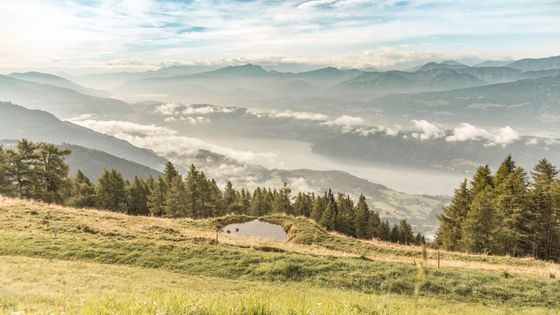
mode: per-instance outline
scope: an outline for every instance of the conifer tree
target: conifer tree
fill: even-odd
[[[495,226],[495,210],[492,201],[492,190],[490,186],[486,186],[486,188],[474,196],[468,213],[463,223],[462,230],[462,246],[464,250],[475,253],[481,253],[487,251],[492,248],[493,242],[492,233]]]
[[[366,202],[365,196],[362,193],[359,198],[355,213],[354,224],[355,236],[358,238],[368,238],[368,226],[370,211],[369,213],[369,208]]]
[[[165,201],[168,189],[163,176],[159,176],[155,182],[153,189],[151,189],[150,193],[147,199],[147,205],[149,212],[153,216],[162,216],[164,213]]]
[[[97,207],[109,210],[122,212],[126,212],[127,205],[126,182],[120,173],[114,169],[110,171],[105,170],[99,178],[96,187],[96,197]]]
[[[40,192],[37,192],[38,198],[44,201],[52,203],[62,203],[64,200],[64,195],[65,191],[69,186],[69,182],[67,178],[68,174],[68,165],[64,162],[64,158],[69,155],[70,155],[71,151],[67,149],[62,149],[52,144],[40,143],[37,147],[37,154],[38,158],[37,169],[37,174],[39,178],[41,186]]]
[[[398,227],[399,243],[406,244],[412,244],[414,241],[414,235],[411,227],[406,220],[402,219],[399,223]]]
[[[95,188],[89,179],[79,170],[78,170],[75,176],[71,181],[72,185],[70,197],[67,201],[66,204],[73,207],[87,208],[91,208],[95,207],[96,203],[96,195]]]
[[[455,191],[454,196],[450,204],[444,208],[442,213],[438,217],[440,222],[440,226],[436,234],[436,243],[446,250],[460,250],[462,236],[461,232],[464,221],[469,211],[471,199],[471,194],[468,187],[466,178]]]
[[[333,230],[335,227],[335,220],[337,213],[337,211],[335,203],[330,197],[327,201],[327,204],[322,214],[319,224],[329,230]]]
[[[472,197],[476,196],[478,193],[486,189],[488,186],[491,187],[493,186],[493,180],[492,176],[491,171],[488,165],[484,165],[479,167],[476,172],[471,182],[470,193]]]
[[[326,195],[325,197],[319,196],[317,196],[313,205],[312,211],[310,215],[311,219],[318,223],[321,219],[323,215],[323,212],[326,206],[325,199],[326,201]]]
[[[385,241],[390,241],[391,239],[391,228],[389,222],[385,220],[383,220],[380,225],[379,227],[378,234],[378,238]]]
[[[381,220],[378,212],[376,211],[370,211],[369,213],[369,217],[367,229],[367,232],[365,236],[366,239],[376,238],[380,238],[379,231],[381,223]]]
[[[137,215],[148,215],[149,211],[147,205],[148,189],[146,183],[142,179],[137,176],[135,176],[133,181],[128,190],[129,197],[128,200],[128,214]]]
[[[37,145],[32,142],[25,139],[23,139],[17,143],[16,150],[7,150],[5,172],[6,176],[14,188],[13,195],[20,198],[33,198],[37,196],[38,187],[40,179],[37,169],[39,161],[37,151]]]
[[[7,173],[8,172],[7,167],[8,154],[4,148],[0,144],[0,194],[2,194],[7,195],[12,193],[13,189],[13,188],[8,178]]]
[[[227,181],[223,194],[223,208],[225,213],[236,213],[235,205],[237,202],[237,196],[236,192],[233,187],[231,181]]]
[[[172,178],[171,184],[167,190],[165,197],[164,210],[163,212],[165,216],[174,217],[193,217],[192,210],[187,206],[188,200],[187,193],[185,187],[182,176],[178,175]]]
[[[543,159],[536,165],[531,173],[533,178],[530,194],[532,208],[531,213],[534,219],[532,229],[532,253],[535,258],[550,259],[552,248],[552,243],[554,227],[554,213],[553,206],[552,185],[558,174],[558,170],[547,160]]]
[[[527,254],[529,246],[528,242],[529,230],[526,228],[531,225],[528,206],[527,188],[528,186],[525,173],[522,168],[516,167],[513,171],[496,182],[495,194],[495,205],[496,211],[497,227],[494,234],[495,245],[494,252],[498,254],[509,254],[515,256]]]
[[[290,195],[291,191],[289,187],[288,188],[287,183],[284,183],[284,186],[280,189],[278,191],[276,195],[274,196],[272,204],[272,212],[279,212],[283,213],[292,214],[292,206],[290,200]]]

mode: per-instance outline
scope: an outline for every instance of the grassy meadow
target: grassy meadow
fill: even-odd
[[[422,248],[371,241],[362,241],[327,232],[306,219],[275,215],[261,218],[266,221],[283,225],[290,239],[286,242],[237,237],[220,233],[216,243],[216,230],[229,223],[246,221],[253,218],[241,216],[228,216],[216,219],[201,220],[134,217],[112,212],[70,208],[0,197],[0,312],[41,313],[118,314],[560,314],[560,265],[536,260],[441,252],[441,268],[437,268],[436,251],[428,250],[427,260],[422,259]]]

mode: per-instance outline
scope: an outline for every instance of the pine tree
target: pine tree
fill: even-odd
[[[287,183],[284,183],[283,187],[278,191],[278,193],[273,200],[272,206],[272,210],[273,212],[277,212],[291,214],[293,213],[293,210],[290,199],[291,190],[287,185]]]
[[[9,181],[11,182],[14,189],[13,195],[20,198],[36,198],[40,180],[39,175],[36,169],[39,162],[39,157],[37,153],[37,145],[32,142],[25,139],[23,139],[17,143],[16,150],[8,150],[6,156],[5,174]]]
[[[236,213],[235,205],[237,202],[237,195],[230,180],[226,184],[223,194],[223,205],[224,213]]]
[[[381,220],[378,212],[376,211],[372,211],[370,212],[369,213],[369,217],[367,229],[367,234],[366,232],[365,238],[369,239],[374,238],[380,238],[379,232],[381,224]]]
[[[378,238],[385,241],[390,241],[391,239],[391,228],[389,222],[385,220],[383,220],[380,225],[379,228],[378,234]]]
[[[266,199],[267,199],[267,195],[266,191],[261,190],[261,187],[257,187],[253,193],[253,197],[251,201],[251,205],[249,214],[253,216],[261,216],[267,213],[268,211],[268,207]]]
[[[391,229],[390,228],[389,240],[394,243],[399,243],[401,238],[399,231],[398,225],[393,225]]]
[[[163,176],[164,182],[167,187],[170,187],[172,182],[174,178],[179,176],[180,175],[172,163],[168,161],[165,165],[164,168]]]
[[[498,254],[509,254],[515,256],[528,254],[529,245],[528,240],[529,232],[526,227],[530,225],[531,218],[528,215],[528,205],[527,188],[528,186],[525,171],[521,168],[516,168],[510,173],[501,177],[500,181],[496,183],[494,205],[495,203],[497,221],[498,226],[494,234],[495,245],[494,252]]]
[[[155,182],[153,188],[150,193],[147,199],[147,205],[149,212],[152,216],[161,216],[164,214],[165,200],[168,189],[164,179],[161,175]]]
[[[398,227],[399,243],[406,244],[412,244],[414,241],[414,235],[411,227],[406,220],[402,219],[399,223]]]
[[[165,216],[174,217],[193,217],[191,210],[187,205],[187,194],[184,183],[182,177],[179,175],[173,177],[170,185],[166,193],[163,212]]]
[[[325,197],[317,196],[314,202],[312,210],[310,216],[315,222],[319,223],[323,215],[323,212],[326,206],[325,202],[326,196]]]
[[[122,212],[126,212],[127,206],[126,181],[118,171],[114,170],[109,171],[105,170],[99,178],[96,187],[96,197],[97,207],[109,210]]]
[[[44,201],[54,203],[62,203],[64,200],[64,195],[65,191],[69,186],[69,182],[67,178],[68,174],[68,165],[64,162],[64,158],[69,155],[70,155],[71,151],[67,149],[62,149],[52,144],[40,143],[37,147],[38,162],[36,166],[38,176],[40,180],[41,186],[40,192],[37,192],[37,198]]]
[[[75,176],[71,181],[72,185],[70,198],[66,202],[67,205],[74,207],[87,208],[91,208],[95,207],[96,203],[96,195],[95,188],[89,179],[79,170],[78,170]]]
[[[129,187],[128,192],[129,197],[128,202],[128,214],[137,215],[148,215],[149,213],[147,203],[148,189],[146,183],[142,179],[135,175],[133,182]]]
[[[358,238],[368,238],[368,224],[370,212],[369,214],[369,208],[366,202],[365,195],[361,194],[358,201],[355,212],[354,225],[355,236]]]
[[[8,178],[7,174],[8,170],[7,171],[8,163],[8,154],[4,148],[0,144],[0,194],[8,195],[9,194],[13,191],[13,188]]]
[[[490,169],[488,165],[484,165],[479,167],[476,172],[471,182],[471,186],[470,191],[472,197],[476,196],[479,193],[484,190],[489,186],[492,187],[493,185],[493,180]]]
[[[353,202],[349,195],[339,194],[336,201],[338,212],[335,219],[335,230],[344,234],[352,236],[354,235],[355,214]]]
[[[319,224],[329,230],[333,230],[335,226],[335,220],[337,213],[337,211],[336,206],[334,201],[330,199],[328,199],[327,204],[322,214]]]
[[[492,191],[490,186],[488,186],[476,195],[475,195],[471,203],[469,211],[463,223],[462,230],[462,248],[467,251],[477,253],[487,252],[492,248],[493,242],[492,232],[495,226],[495,210],[492,201]]]
[[[536,165],[531,173],[533,178],[530,194],[532,208],[531,213],[533,217],[532,236],[532,253],[535,258],[549,259],[553,249],[554,213],[551,187],[555,179],[558,174],[558,170],[544,158]]]
[[[466,178],[455,191],[454,196],[450,204],[444,208],[442,213],[438,215],[438,219],[440,222],[440,226],[436,234],[436,243],[446,250],[460,250],[462,236],[461,232],[463,223],[469,211],[471,199],[471,194],[468,187]]]

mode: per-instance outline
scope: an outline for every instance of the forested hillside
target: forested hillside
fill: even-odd
[[[70,150],[45,143],[36,143],[23,139],[14,149],[0,149],[0,193],[10,196],[32,199],[78,207],[105,209],[135,215],[148,215],[164,217],[177,217],[201,218],[218,217],[227,214],[243,214],[257,216],[278,213],[309,217],[328,230],[340,232],[350,236],[365,239],[377,238],[382,240],[405,244],[424,243],[424,237],[419,233],[414,235],[411,226],[405,219],[391,227],[388,221],[382,221],[378,212],[369,210],[365,197],[361,195],[357,204],[345,193],[334,194],[330,189],[323,194],[299,192],[293,201],[289,187],[285,185],[280,189],[274,189],[257,187],[252,193],[246,189],[236,190],[229,181],[222,191],[214,180],[192,166],[184,178],[169,161],[166,165],[163,174],[157,178],[149,177],[145,180],[137,176],[129,183],[118,170],[104,170],[95,184],[79,170],[73,178],[68,177],[68,167],[64,161],[65,157],[71,154]]]
[[[539,259],[560,261],[560,181],[558,169],[544,158],[531,170],[531,180],[529,180],[526,171],[520,167],[508,156],[493,175],[488,165],[479,168],[469,183],[466,179],[455,191],[454,198],[439,217],[441,225],[437,233],[436,243],[447,250],[459,250],[477,253],[486,253],[524,257],[529,256]]]

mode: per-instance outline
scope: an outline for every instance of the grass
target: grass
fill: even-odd
[[[157,307],[184,310],[193,303],[199,306],[192,314],[238,314],[243,307],[262,308],[263,312],[304,314],[317,308],[314,303],[330,306],[324,310],[317,310],[317,314],[328,313],[328,308],[344,313],[397,314],[414,314],[415,288],[419,291],[418,311],[422,314],[435,314],[444,307],[449,307],[448,314],[503,314],[509,310],[531,314],[554,314],[560,305],[560,281],[552,276],[558,272],[558,265],[525,259],[444,253],[443,268],[433,269],[433,259],[426,259],[427,275],[420,289],[416,286],[417,264],[421,260],[422,249],[418,247],[393,245],[380,242],[365,242],[326,232],[306,219],[274,215],[261,219],[282,225],[288,230],[289,242],[269,241],[219,234],[219,243],[215,244],[216,228],[232,222],[242,222],[253,218],[236,216],[205,220],[173,219],[128,216],[116,213],[92,210],[67,208],[0,197],[0,282],[1,304],[5,305],[3,310],[52,308],[57,306],[81,313],[157,313],[150,303],[144,305],[143,301],[166,301]],[[100,273],[123,268],[135,276],[129,281],[121,280],[88,279],[89,273]],[[56,296],[44,296],[53,292],[54,281],[38,276],[52,274],[61,264],[71,269],[58,273],[69,288],[56,288],[54,292],[62,292],[61,304]],[[92,295],[80,294],[69,305],[64,293],[91,286]],[[364,309],[345,311],[339,308],[353,301]],[[389,313],[382,307],[388,295],[391,309]],[[158,285],[159,278],[170,278]],[[234,296],[245,302],[238,305]],[[72,264],[88,267],[81,270]]]
[[[139,268],[126,266],[9,256],[0,256],[0,313],[10,314],[13,310],[27,314],[39,312],[45,313],[114,314],[339,314],[414,314],[415,298],[389,293],[375,295],[333,288],[319,288],[302,283],[273,283],[258,281],[238,280],[178,274],[167,270]],[[510,308],[502,306],[481,305],[443,300],[430,297],[420,297],[418,301],[418,314],[529,314],[554,314],[552,310],[535,307],[522,307]]]

